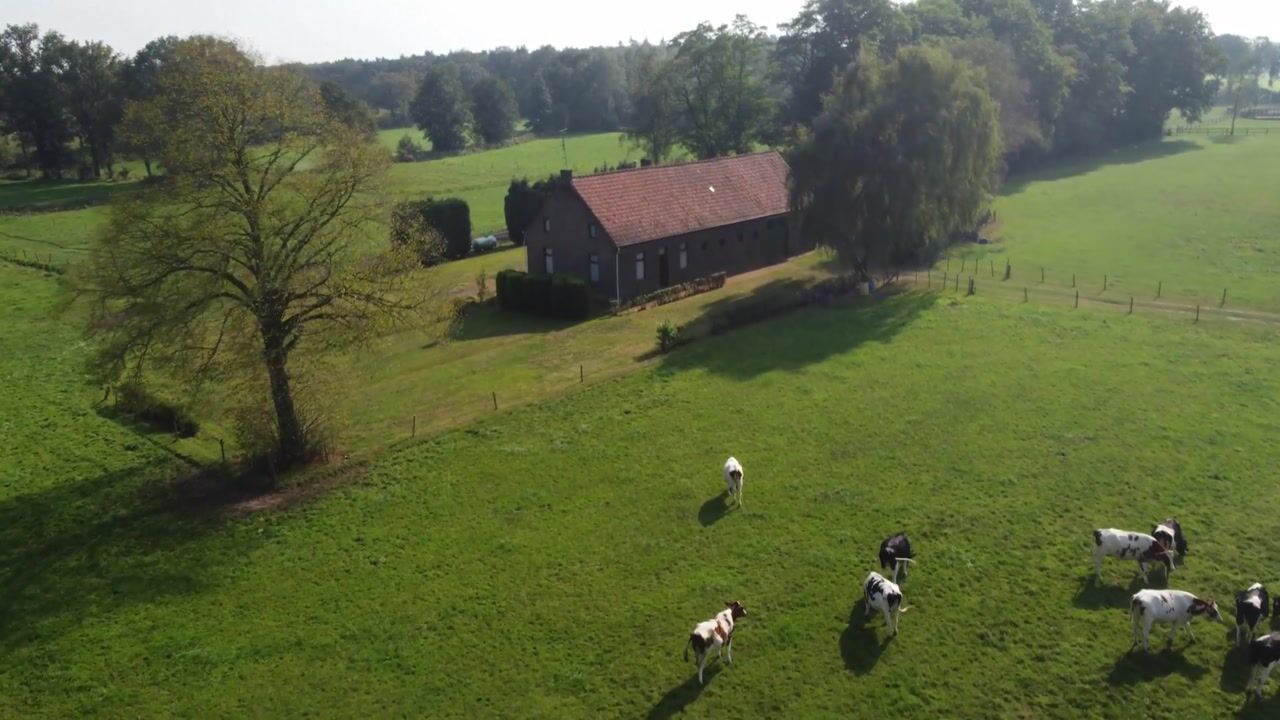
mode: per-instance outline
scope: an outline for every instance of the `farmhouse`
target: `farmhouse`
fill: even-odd
[[[529,273],[566,274],[584,278],[597,295],[620,301],[721,271],[736,274],[775,264],[810,248],[794,231],[788,205],[788,166],[779,154],[771,151],[679,165],[651,166],[575,178],[570,171],[562,171],[560,185],[525,233]]]

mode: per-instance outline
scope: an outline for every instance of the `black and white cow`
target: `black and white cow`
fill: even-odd
[[[1149,633],[1153,623],[1172,624],[1168,642],[1171,646],[1179,628],[1185,628],[1191,641],[1196,640],[1189,623],[1196,617],[1202,617],[1215,622],[1221,621],[1221,615],[1214,599],[1203,600],[1188,592],[1177,590],[1166,590],[1144,589],[1133,595],[1131,601],[1131,620],[1134,645],[1140,644],[1149,652]]]
[[[693,648],[696,656],[699,683],[703,684],[703,671],[710,651],[715,650],[720,658],[722,649],[727,653],[728,663],[732,665],[732,642],[736,621],[746,615],[745,609],[739,601],[725,602],[726,608],[718,613],[713,619],[699,623],[693,630],[686,645],[684,656],[687,662],[689,647]]]
[[[724,465],[723,470],[724,478],[726,485],[726,490],[730,498],[735,501],[738,507],[742,508],[742,497],[744,478],[744,472],[742,466],[736,458],[731,456]]]
[[[1145,534],[1115,529],[1096,529],[1093,534],[1095,543],[1094,558],[1095,575],[1100,578],[1102,562],[1105,557],[1130,558],[1138,562],[1140,574],[1145,583],[1147,580],[1147,562],[1161,562],[1165,566],[1167,574],[1173,572],[1174,566],[1172,551],[1166,548],[1154,537]]]
[[[882,570],[889,570],[892,574],[892,580],[897,583],[900,568],[903,580],[907,577],[906,564],[914,562],[914,555],[908,538],[905,532],[901,532],[886,538],[880,546],[878,557]]]
[[[869,615],[874,610],[878,610],[882,615],[891,636],[896,636],[898,629],[898,619],[903,610],[902,605],[903,597],[899,586],[873,570],[867,577],[863,585],[866,611]]]
[[[1154,525],[1151,535],[1159,540],[1166,549],[1175,550],[1180,557],[1185,556],[1188,548],[1179,523],[1176,518],[1169,518]]]
[[[1251,676],[1246,688],[1246,693],[1253,689],[1257,697],[1261,699],[1263,688],[1270,673],[1280,661],[1280,632],[1274,632],[1254,639],[1249,646],[1249,660],[1251,668]]]
[[[1268,617],[1271,609],[1269,596],[1264,586],[1260,583],[1254,583],[1246,591],[1236,594],[1236,631],[1238,644],[1253,640],[1258,628],[1258,624],[1264,619]]]

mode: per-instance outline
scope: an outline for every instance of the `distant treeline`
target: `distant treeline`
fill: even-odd
[[[680,144],[698,156],[732,152],[759,142],[783,143],[811,124],[834,77],[868,47],[886,59],[905,45],[938,45],[983,74],[989,94],[999,103],[1006,160],[1014,164],[1156,137],[1173,109],[1192,121],[1216,102],[1259,102],[1265,97],[1238,98],[1243,75],[1262,76],[1280,70],[1275,47],[1268,41],[1214,36],[1203,14],[1158,0],[919,0],[898,5],[887,0],[811,0],[793,20],[770,32],[743,19],[727,27],[699,26],[666,42],[580,49],[522,48],[370,60],[345,60],[304,67],[315,80],[333,82],[373,108],[384,126],[420,125],[443,150],[483,139],[478,116],[494,114],[472,92],[483,81],[500,83],[513,99],[515,110],[536,133],[629,130],[640,147],[657,156]]]
[[[893,57],[904,46],[940,47],[975,70],[998,105],[1005,158],[1012,165],[1158,136],[1172,110],[1191,123],[1217,101],[1240,110],[1273,98],[1259,84],[1280,72],[1280,55],[1269,40],[1214,35],[1200,11],[1173,7],[1165,0],[919,0],[899,5],[887,0],[810,0],[796,17],[772,31],[741,18],[727,26],[700,25],[667,41],[592,48],[519,48],[293,66],[322,85],[326,103],[355,126],[423,127],[438,152],[504,141],[524,122],[536,134],[626,130],[635,144],[658,161],[678,145],[699,157],[742,151],[761,144],[786,145],[810,128],[836,75],[863,56]],[[60,177],[71,167],[83,178],[110,174],[118,157],[147,160],[148,151],[118,131],[129,106],[154,92],[154,78],[177,38],[159,38],[128,58],[102,43],[70,41],[32,25],[10,25],[0,39],[0,165]]]

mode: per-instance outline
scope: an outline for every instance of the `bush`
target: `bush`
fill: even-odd
[[[498,272],[495,279],[495,287],[500,307],[507,310],[514,310],[521,308],[521,297],[522,291],[520,285],[526,273],[509,269]]]
[[[117,387],[115,394],[115,406],[118,411],[157,430],[175,433],[178,437],[187,438],[195,436],[199,429],[198,422],[184,409],[161,399],[151,393],[137,381],[129,381]]]
[[[579,278],[561,275],[533,275],[513,270],[499,271],[496,277],[496,288],[499,306],[507,310],[519,310],[535,314],[554,316],[575,320],[589,318],[591,310],[591,294],[587,283]]]
[[[415,162],[424,159],[427,155],[422,145],[413,139],[410,135],[406,133],[399,139],[394,155],[394,160],[401,163],[408,162]]]
[[[679,328],[673,324],[670,320],[663,320],[657,327],[657,340],[658,350],[662,353],[667,353],[677,345],[679,338]]]
[[[591,299],[589,287],[586,282],[578,278],[556,274],[552,277],[551,292],[551,310],[555,315],[568,319],[585,319],[589,317],[591,308]]]
[[[512,180],[504,200],[504,217],[510,240],[518,247],[525,243],[525,230],[541,211],[543,206],[553,193],[558,181],[557,176],[552,175],[548,179],[531,184],[526,179]]]
[[[434,233],[443,239],[441,253],[445,259],[460,259],[469,253],[471,246],[471,223],[468,204],[464,200],[452,198],[438,200],[432,199],[421,201],[400,203],[393,209],[391,221],[391,243],[396,246],[416,243],[418,238],[428,237]],[[435,247],[428,243],[421,252],[424,265],[433,265],[437,260]]]
[[[427,225],[437,230],[445,240],[445,257],[449,259],[459,259],[464,257],[470,252],[472,227],[468,205],[465,200],[454,198],[439,199],[427,199],[422,208],[423,218]]]
[[[522,308],[526,311],[544,315],[551,314],[551,300],[552,280],[551,276],[543,275],[525,275],[521,283]]]
[[[692,280],[682,284],[666,288],[633,298],[619,306],[619,311],[637,307],[657,306],[723,287],[727,277],[725,272],[717,272],[712,275]]]

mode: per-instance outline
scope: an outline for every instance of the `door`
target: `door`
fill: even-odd
[[[665,288],[670,284],[669,271],[669,264],[668,255],[665,247],[659,249],[659,284],[661,288]]]
[[[784,262],[790,255],[789,248],[788,225],[784,220],[778,219],[766,221],[765,234],[765,262],[770,265]]]

